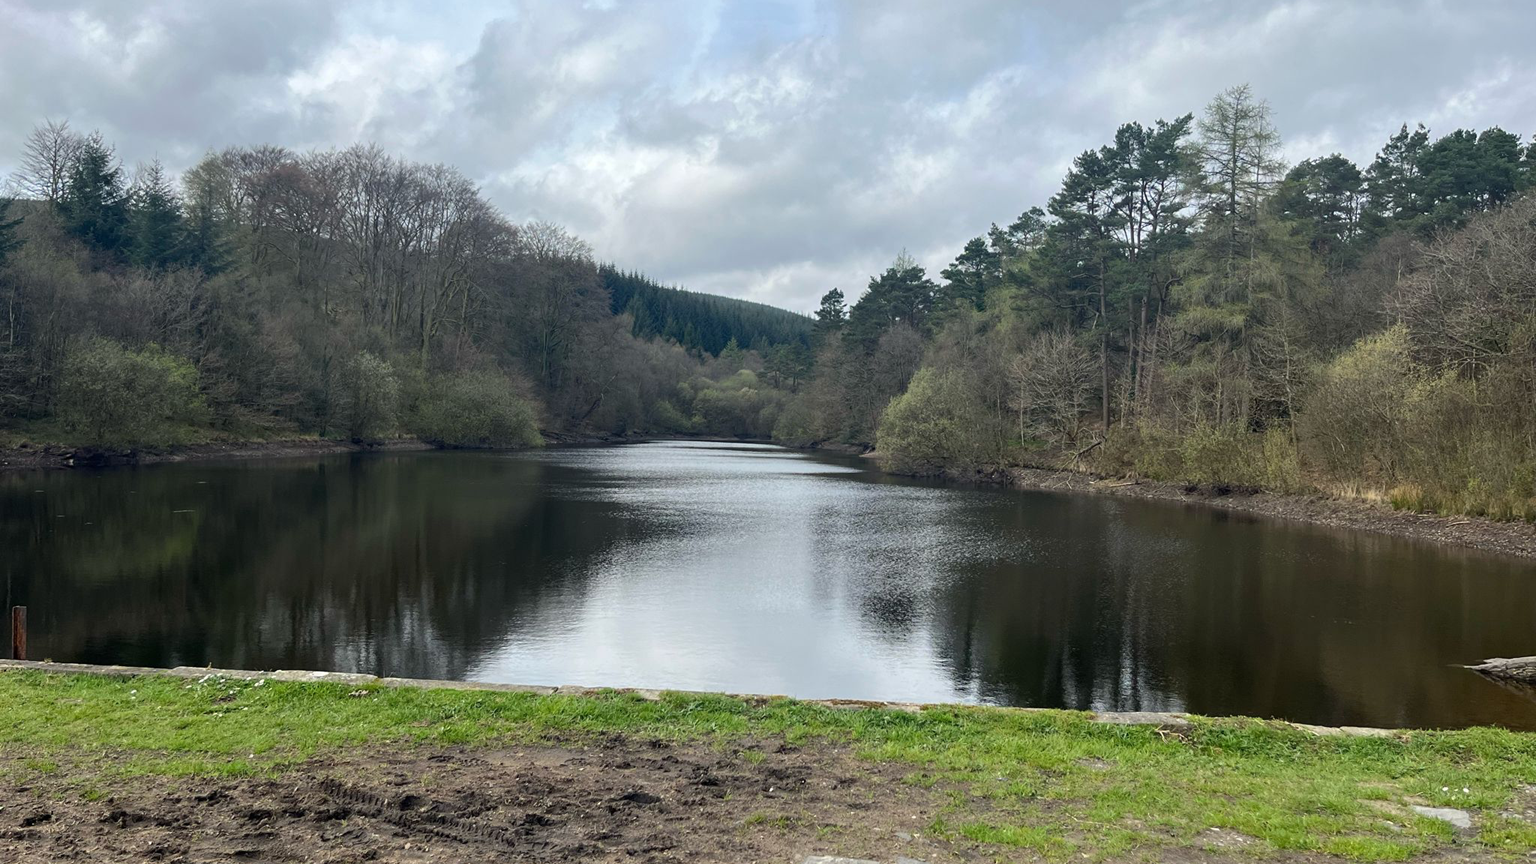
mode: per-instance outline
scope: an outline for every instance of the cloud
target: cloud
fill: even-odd
[[[475,179],[510,217],[560,220],[592,242],[602,256],[666,281],[808,310],[833,285],[853,294],[902,248],[937,270],[973,235],[1048,198],[1075,153],[1108,141],[1118,123],[1195,113],[1220,88],[1247,81],[1271,103],[1292,159],[1337,150],[1364,161],[1398,124],[1423,120],[1438,131],[1498,124],[1529,135],[1536,110],[1536,22],[1524,0],[1454,4],[1429,0],[1251,2],[1059,0],[1053,2],[841,0],[463,3],[440,6],[383,0],[349,2],[0,2],[0,167],[15,157],[26,129],[42,117],[67,117],[78,127],[103,129],[129,162],[157,155],[177,169],[212,147],[269,142],[304,148],[372,140],[409,158],[455,164]]]

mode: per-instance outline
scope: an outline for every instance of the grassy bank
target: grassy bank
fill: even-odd
[[[1246,720],[1197,720],[1180,729],[1098,724],[1082,713],[947,707],[912,713],[875,709],[841,710],[780,699],[753,704],[725,697],[670,694],[655,702],[624,694],[572,696],[155,677],[124,679],[11,670],[0,674],[0,704],[7,706],[0,742],[15,783],[30,775],[62,775],[75,796],[110,796],[114,784],[149,776],[267,777],[299,770],[306,761],[330,753],[385,753],[453,745],[472,748],[555,742],[559,747],[604,738],[689,742],[759,754],[777,744],[852,751],[864,763],[895,766],[902,787],[932,790],[937,805],[924,815],[929,833],[1010,856],[1026,850],[1056,859],[1117,857],[1142,850],[1206,847],[1214,837],[1233,837],[1245,853],[1316,852],[1362,860],[1402,860],[1455,845],[1488,857],[1522,856],[1535,847],[1536,735],[1489,729],[1405,733],[1389,737],[1321,737],[1280,724]],[[1474,814],[1476,833],[1458,835],[1448,823],[1413,814],[1412,804],[1461,808]]]

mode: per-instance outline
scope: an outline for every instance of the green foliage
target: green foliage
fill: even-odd
[[[440,447],[467,448],[508,448],[541,446],[543,441],[539,430],[537,410],[512,379],[494,370],[435,376],[424,381],[406,417],[405,427],[409,434]]]
[[[376,441],[395,433],[398,416],[399,398],[399,384],[391,364],[386,360],[364,350],[354,357],[347,367],[345,382],[346,431],[349,438],[360,441]]]
[[[1396,482],[1408,459],[1408,426],[1413,416],[1413,397],[1418,385],[1415,365],[1410,356],[1407,329],[1399,326],[1365,339],[1328,364],[1308,398],[1298,424],[1298,433],[1307,443],[1309,455],[1329,475],[1360,477],[1390,484]]]
[[[69,349],[58,394],[58,417],[77,442],[97,446],[124,447],[166,445],[182,442],[189,427],[206,421],[206,407],[198,389],[198,374],[192,365],[152,344],[136,351],[109,339],[99,338],[77,342]]]
[[[664,692],[655,702],[617,691],[581,696],[378,687],[335,684],[159,677],[119,678],[13,671],[0,674],[0,698],[9,710],[0,740],[35,759],[33,770],[96,771],[109,751],[118,770],[155,776],[244,776],[294,771],[313,756],[366,757],[391,748],[421,746],[492,748],[531,742],[571,746],[614,737],[696,743],[722,752],[782,740],[809,754],[850,752],[912,782],[955,791],[927,830],[970,837],[1005,858],[1009,847],[1023,847],[1071,861],[1090,854],[1186,857],[1210,842],[1216,829],[1252,837],[1252,854],[1346,855],[1359,860],[1393,860],[1441,854],[1524,855],[1536,840],[1532,826],[1501,814],[1517,811],[1536,765],[1536,736],[1499,729],[1400,733],[1390,737],[1318,736],[1275,721],[1197,719],[1175,735],[1155,727],[1095,723],[1084,713],[937,706],[911,713],[871,708],[845,710],[786,699],[744,701],[724,696]],[[1456,838],[1441,823],[1412,816],[1409,803],[1471,810],[1482,829],[1470,837]]]
[[[1236,426],[1202,426],[1177,432],[1149,423],[1117,430],[1094,457],[1093,466],[1102,473],[1134,475],[1154,480],[1188,483],[1217,491],[1237,489],[1300,493],[1310,488],[1302,470],[1300,456],[1290,429],[1275,426],[1262,432],[1251,432]]]
[[[60,208],[66,230],[92,249],[110,256],[122,253],[126,238],[129,197],[125,189],[122,168],[118,165],[112,148],[97,134],[82,140],[70,169]]]
[[[160,270],[188,261],[188,249],[181,205],[159,162],[155,161],[142,169],[142,175],[131,190],[127,220],[128,258],[134,265],[151,270]]]
[[[905,393],[892,400],[880,418],[876,447],[894,471],[912,474],[966,473],[995,463],[998,455],[994,425],[976,401],[968,396],[969,388],[958,372],[941,372],[925,367],[913,377]]]
[[[717,382],[700,379],[697,383],[692,401],[693,419],[688,425],[694,431],[709,435],[729,437],[767,438],[772,434],[785,398],[783,393],[763,383],[752,370],[743,369]]]
[[[639,274],[621,272],[611,265],[605,265],[599,270],[610,296],[611,308],[615,314],[628,313],[633,319],[632,334],[642,338],[661,337],[678,343],[688,349],[718,356],[733,340],[737,346],[766,350],[774,346],[809,342],[812,326],[811,320],[802,315],[759,303],[662,286]]]

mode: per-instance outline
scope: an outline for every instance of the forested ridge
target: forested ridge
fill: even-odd
[[[850,307],[840,290],[827,293],[817,314],[815,371],[775,422],[775,437],[788,442],[875,444],[895,471],[972,475],[1020,465],[1067,467],[1206,485],[1326,493],[1389,500],[1396,506],[1512,517],[1536,518],[1536,230],[1536,144],[1504,129],[1457,130],[1435,138],[1425,127],[1402,126],[1363,169],[1338,153],[1282,165],[1279,135],[1268,105],[1244,86],[1219,94],[1199,116],[1123,124],[1105,145],[1078,155],[1055,196],[969,242],[935,281],[909,257],[898,258]]]
[[[640,338],[663,337],[688,349],[717,356],[734,342],[738,348],[749,348],[766,357],[778,346],[808,345],[813,321],[805,316],[769,305],[660,285],[638,273],[620,271],[613,265],[604,265],[600,269],[611,298],[613,314],[629,314],[632,319],[632,333]]]
[[[589,245],[549,222],[511,223],[484,199],[474,184],[450,167],[404,162],[372,146],[302,153],[275,146],[237,147],[210,153],[178,179],[153,163],[126,168],[104,138],[49,121],[33,129],[11,184],[16,197],[0,200],[0,443],[53,443],[118,448],[305,434],[370,442],[407,434],[445,447],[534,445],[550,433],[768,433],[762,410],[796,382],[796,364],[808,365],[809,318],[757,304],[664,288],[639,275],[596,264]]]

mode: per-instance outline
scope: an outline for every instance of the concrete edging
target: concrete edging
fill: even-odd
[[[658,701],[666,694],[720,696],[752,702],[763,702],[790,697],[758,694],[740,694],[636,688],[599,688],[573,685],[553,686],[385,677],[362,673],[298,670],[261,671],[182,666],[167,668],[0,659],[0,671],[29,670],[58,674],[82,674],[115,677],[169,677],[191,679],[215,677],[244,680],[265,680],[300,683],[337,683],[357,686],[376,685],[386,687],[582,696],[616,693],[633,695],[649,701]],[[961,703],[921,703],[842,699],[801,699],[803,703],[841,710],[888,710],[915,713],[930,709],[982,707],[1008,711],[1033,712],[1056,710],[1040,708],[966,705]],[[1177,712],[1099,712],[1089,712],[1094,723],[1132,726],[1152,726],[1170,731],[1192,726],[1189,714]],[[1355,726],[1335,727],[1286,722],[1289,727],[1321,737],[1394,737],[1409,731]]]

